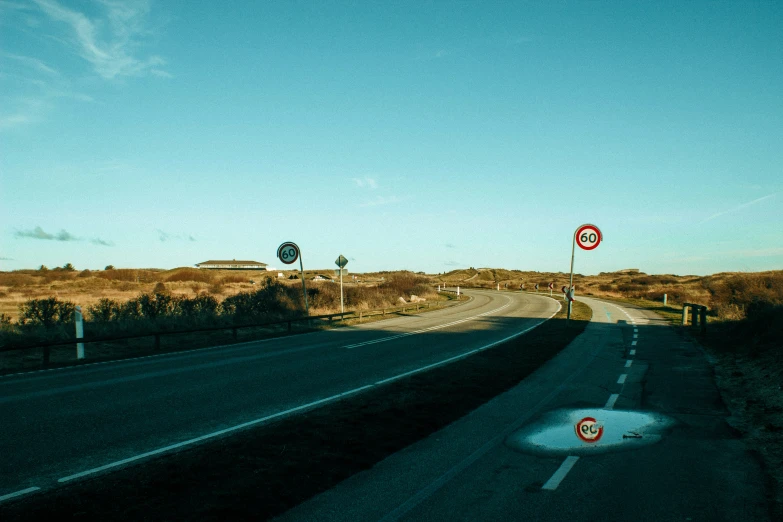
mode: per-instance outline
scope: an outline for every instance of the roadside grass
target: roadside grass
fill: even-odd
[[[282,513],[358,472],[368,469],[388,456],[448,425],[518,383],[561,350],[583,331],[591,316],[590,307],[576,301],[570,323],[565,322],[565,309],[526,335],[442,367],[408,377],[305,413],[116,471],[0,505],[3,521],[78,517],[82,520],[265,520]]]

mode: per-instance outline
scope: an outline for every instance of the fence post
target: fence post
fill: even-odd
[[[696,327],[698,327],[699,316],[698,313],[698,307],[696,306],[691,306],[691,326],[695,328]]]
[[[160,349],[160,334],[155,334],[154,337],[154,350],[156,350],[156,351]]]
[[[49,365],[50,359],[50,355],[51,347],[46,345],[43,349],[43,367],[45,367]]]
[[[232,327],[232,336],[233,340],[237,341],[238,330],[235,326],[233,329]]]
[[[683,325],[687,325],[688,312],[688,308],[690,308],[686,305],[683,305],[682,312],[682,319],[681,324]]]
[[[75,322],[75,331],[77,340],[84,338],[83,319],[82,311],[80,306],[76,306],[74,314]],[[76,347],[76,352],[77,360],[84,359],[85,355],[83,342],[77,342]]]
[[[706,306],[700,309],[701,333],[702,334],[706,334],[707,310]]]

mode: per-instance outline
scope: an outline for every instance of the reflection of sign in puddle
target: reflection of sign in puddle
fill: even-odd
[[[506,439],[506,444],[513,449],[528,453],[548,455],[553,454],[584,455],[638,448],[659,441],[667,428],[673,424],[673,420],[663,415],[643,412],[616,410],[592,409],[580,409],[578,410],[558,410],[548,413],[537,422],[513,433]]]

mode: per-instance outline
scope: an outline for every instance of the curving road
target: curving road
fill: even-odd
[[[469,290],[470,302],[418,316],[401,317],[375,323],[289,337],[118,362],[0,377],[0,502],[42,490],[193,442],[283,415],[374,386],[488,346],[531,329],[553,315],[560,305],[548,298],[523,294]]]

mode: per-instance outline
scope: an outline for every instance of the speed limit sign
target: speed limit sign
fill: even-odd
[[[596,248],[600,244],[602,237],[600,230],[595,225],[589,224],[585,224],[578,228],[576,232],[576,242],[583,250],[591,250]]]
[[[587,443],[595,443],[599,441],[603,434],[603,426],[598,424],[598,421],[592,417],[585,417],[578,422],[575,426],[576,433],[579,439]]]
[[[292,264],[298,259],[300,255],[299,248],[295,243],[291,242],[285,242],[278,248],[277,255],[281,262],[288,264]]]

